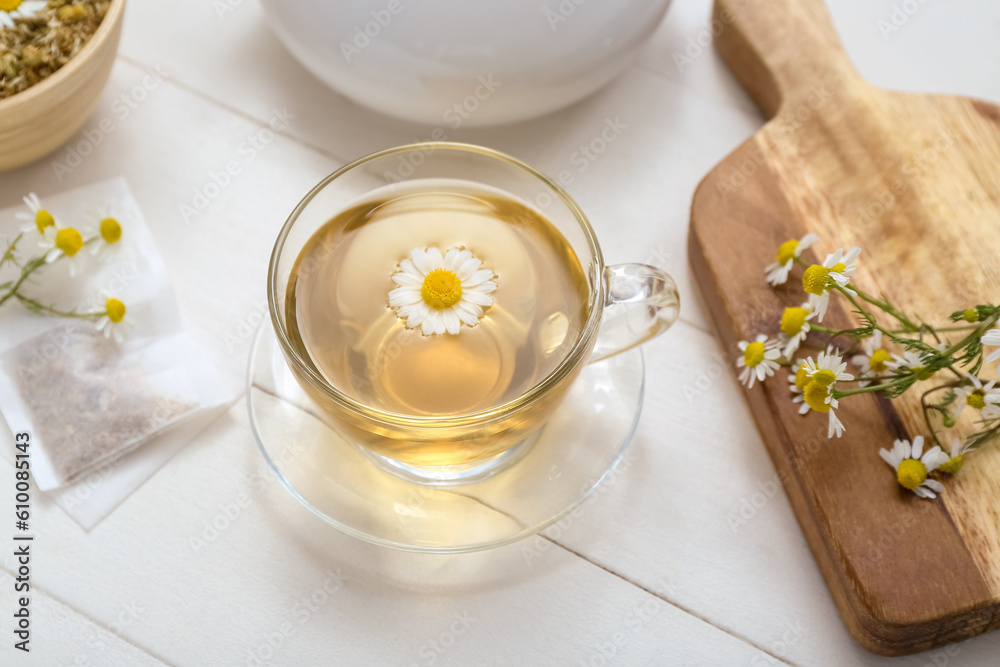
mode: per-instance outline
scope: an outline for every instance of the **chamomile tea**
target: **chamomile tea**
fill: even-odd
[[[495,408],[520,396],[554,372],[576,345],[588,318],[591,283],[573,248],[552,223],[531,206],[499,190],[466,181],[426,179],[383,188],[334,216],[313,234],[295,261],[287,287],[285,312],[290,342],[302,359],[333,388],[369,409],[412,418],[434,417],[435,428],[415,429],[411,438],[375,429],[355,430],[345,415],[344,425],[367,446],[394,459],[421,465],[451,465],[491,456],[515,443],[517,432],[528,433],[538,425],[524,422],[501,439],[489,438],[487,430],[465,433],[448,428],[450,419]],[[320,402],[336,416],[339,407],[327,401]],[[552,391],[553,402],[565,392]],[[536,416],[540,423],[550,410]]]

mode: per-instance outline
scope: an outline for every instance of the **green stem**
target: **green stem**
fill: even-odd
[[[869,296],[861,290],[854,289],[859,297],[865,301],[881,309],[891,315],[905,326],[905,332],[916,332],[920,330],[920,327],[912,322],[907,316],[888,302],[884,302]]]
[[[23,238],[23,232],[19,232],[17,236],[10,242],[5,250],[3,255],[0,259],[0,269],[8,260],[18,266],[14,253],[15,253],[17,243]]]
[[[842,390],[833,390],[833,396],[837,399],[854,395],[866,393],[871,393],[885,390],[891,388],[897,384],[900,380],[896,380],[878,385],[871,385],[864,387],[859,387],[854,389]]]
[[[75,311],[63,311],[50,306],[46,306],[36,300],[17,293],[16,298],[23,304],[28,304],[37,309],[55,316],[70,318],[85,319],[95,319],[107,315],[106,311],[87,313],[79,313]]]

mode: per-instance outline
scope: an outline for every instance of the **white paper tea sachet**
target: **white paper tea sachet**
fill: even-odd
[[[0,409],[11,431],[31,434],[31,471],[40,490],[48,490],[76,482],[99,467],[115,472],[109,464],[177,427],[203,418],[207,411],[232,402],[236,397],[232,383],[225,383],[201,349],[183,329],[166,270],[145,223],[123,179],[115,179],[0,211],[0,233],[13,248],[0,268],[0,322]],[[109,483],[119,501],[149,476],[132,472],[127,490]],[[30,258],[46,256],[45,265]]]

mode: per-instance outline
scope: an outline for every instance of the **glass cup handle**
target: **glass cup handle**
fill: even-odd
[[[658,268],[645,264],[629,263],[605,267],[606,299],[602,322],[590,362],[599,361],[637,346],[664,332],[674,324],[678,318],[680,303],[676,284],[669,274]]]

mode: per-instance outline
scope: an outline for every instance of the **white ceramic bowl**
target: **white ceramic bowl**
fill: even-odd
[[[604,85],[625,68],[638,47],[655,29],[671,0],[406,0],[263,0],[271,25],[285,45],[306,68],[336,90],[366,106],[391,115],[418,122],[452,128],[513,122],[553,111],[578,100]]]

